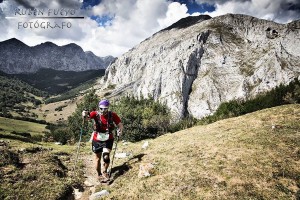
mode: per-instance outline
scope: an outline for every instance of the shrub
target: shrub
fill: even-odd
[[[60,127],[58,128],[57,128],[51,131],[52,132],[47,132],[45,135],[45,137],[49,139],[50,138],[54,140],[55,141],[59,142],[63,144],[66,144],[68,140],[70,140],[73,136],[73,135],[69,129],[68,127],[63,127],[65,128]]]
[[[25,137],[29,137],[30,139],[31,135],[31,134],[27,132],[19,132],[13,131],[10,133],[17,135],[19,135]]]
[[[175,132],[185,129],[192,127],[197,124],[198,120],[197,119],[190,116],[189,116],[185,118],[176,123],[171,124],[168,128],[168,131],[173,132],[171,133]]]
[[[20,162],[21,159],[19,158],[19,154],[15,153],[15,152],[5,148],[4,149],[0,149],[0,167],[1,167],[12,164],[13,165],[18,166]]]
[[[68,106],[67,105],[63,105],[61,106],[60,106],[56,108],[55,107],[55,111],[62,111],[64,107]]]
[[[166,105],[163,105],[157,101],[152,98],[144,99],[146,98],[136,99],[133,97],[123,97],[116,102],[116,103],[112,105],[112,110],[118,113],[121,118],[124,125],[124,139],[131,141],[137,141],[148,138],[154,138],[165,133],[170,125],[170,112]]]
[[[300,103],[300,83],[298,79],[295,79],[287,85],[280,85],[273,89],[267,92],[259,94],[255,98],[247,100],[234,100],[220,104],[220,105],[214,114],[210,116],[200,119],[197,124],[202,124],[211,123],[221,119],[238,116],[259,110],[276,106],[292,103]]]

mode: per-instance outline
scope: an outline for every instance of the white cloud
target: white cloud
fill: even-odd
[[[79,45],[86,51],[91,51],[100,56],[106,56],[108,55],[119,56],[156,32],[167,27],[182,18],[189,16],[187,6],[181,3],[164,0],[102,0],[99,5],[84,11],[76,11],[77,16],[86,16],[85,19],[73,19],[63,20],[72,24],[72,28],[58,29],[18,29],[18,22],[23,21],[20,19],[6,19],[7,13],[0,11],[0,40],[2,41],[14,37],[19,39],[31,46],[39,44],[43,42],[50,41],[59,45],[64,45],[70,43],[75,43]],[[204,13],[213,17],[228,13],[239,13],[246,14],[265,19],[273,19],[279,22],[286,22],[299,17],[299,4],[298,0],[195,0],[199,3],[208,3],[216,6],[216,11],[209,13]],[[15,0],[7,0],[0,3],[0,9],[6,8],[7,9],[23,5],[23,8],[29,7],[50,8],[79,8],[81,0]],[[93,15],[100,17],[107,16],[111,17],[112,21],[106,22],[110,25],[104,27],[88,17]],[[62,20],[49,20],[51,22],[61,23]],[[198,15],[201,13],[195,13],[191,15]],[[38,19],[42,21],[48,22],[44,19]],[[296,4],[293,8],[289,6]],[[27,22],[31,21],[27,19]]]
[[[229,13],[250,15],[258,18],[275,21],[279,23],[286,23],[296,19],[300,19],[300,2],[296,0],[250,0],[252,1],[246,0],[196,0],[196,2],[200,4],[203,3],[208,3],[212,5],[215,5],[216,9],[215,11],[209,13],[207,12],[204,14],[208,14],[213,17]]]
[[[100,56],[106,56],[108,55],[119,56],[128,50],[156,32],[170,25],[183,17],[188,16],[187,11],[187,7],[178,3],[159,0],[103,0],[100,5],[92,7],[84,13],[85,15],[104,16],[109,16],[113,18],[110,26],[102,27],[88,17],[84,19],[67,20],[72,23],[72,28],[58,29],[18,29],[18,22],[23,21],[19,19],[1,19],[1,25],[8,27],[8,31],[1,31],[0,39],[3,40],[15,37],[21,40],[31,46],[36,45],[43,42],[50,41],[60,45],[64,45],[72,42],[78,44],[86,51],[91,51]],[[62,5],[56,3],[61,1],[50,1],[44,0],[38,1],[20,0],[16,0],[19,4],[12,1],[6,3],[6,5],[2,4],[2,6],[11,6],[18,7],[22,2],[23,8],[28,7],[56,8],[60,6],[68,6],[77,5],[76,0],[72,0],[73,4],[68,5],[66,2]],[[62,20],[47,20],[43,19],[38,21],[47,23],[48,21],[60,24]]]
[[[100,5],[93,8],[93,15],[106,15],[115,16],[112,22],[111,26],[94,28],[92,33],[87,35],[86,40],[81,46],[86,50],[90,50],[94,52],[98,52],[97,55],[111,55],[118,56],[127,51],[142,41],[156,32],[168,26],[182,18],[188,16],[186,6],[175,2],[171,3],[166,1],[156,0],[132,0],[128,1],[120,0],[104,0]]]
[[[10,3],[16,4],[25,8],[78,8],[76,9],[80,8],[81,4],[81,2],[77,0],[7,0],[5,1],[10,1]]]
[[[186,6],[186,5],[175,2],[168,6],[168,11],[167,9],[166,15],[164,18],[158,19],[159,25],[160,25],[160,29],[162,29],[174,23],[180,19],[185,17],[189,16],[187,7]]]

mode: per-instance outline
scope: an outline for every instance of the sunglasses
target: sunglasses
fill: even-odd
[[[108,108],[98,108],[101,110],[108,110]]]

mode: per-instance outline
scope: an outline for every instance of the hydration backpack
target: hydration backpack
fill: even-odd
[[[114,123],[112,119],[112,112],[110,111],[108,111],[108,115],[107,126],[108,130],[107,130],[110,134],[113,131],[114,127]],[[101,118],[101,114],[97,113],[96,118],[97,116],[97,120],[94,120],[94,130],[98,132],[100,132],[102,124]]]

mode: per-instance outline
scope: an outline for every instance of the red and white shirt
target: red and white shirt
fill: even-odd
[[[93,140],[97,141],[97,132],[102,132],[104,133],[108,131],[108,128],[112,129],[115,127],[107,127],[109,126],[108,117],[108,112],[112,113],[111,114],[111,119],[114,124],[118,125],[121,121],[120,117],[114,112],[109,111],[105,114],[104,115],[100,113],[97,111],[92,111],[89,116],[91,118],[89,119],[94,119],[95,123],[100,117],[101,122],[98,123],[101,124],[101,125],[98,130],[96,131],[93,132]],[[109,139],[113,139],[113,134],[110,134],[109,137]]]

